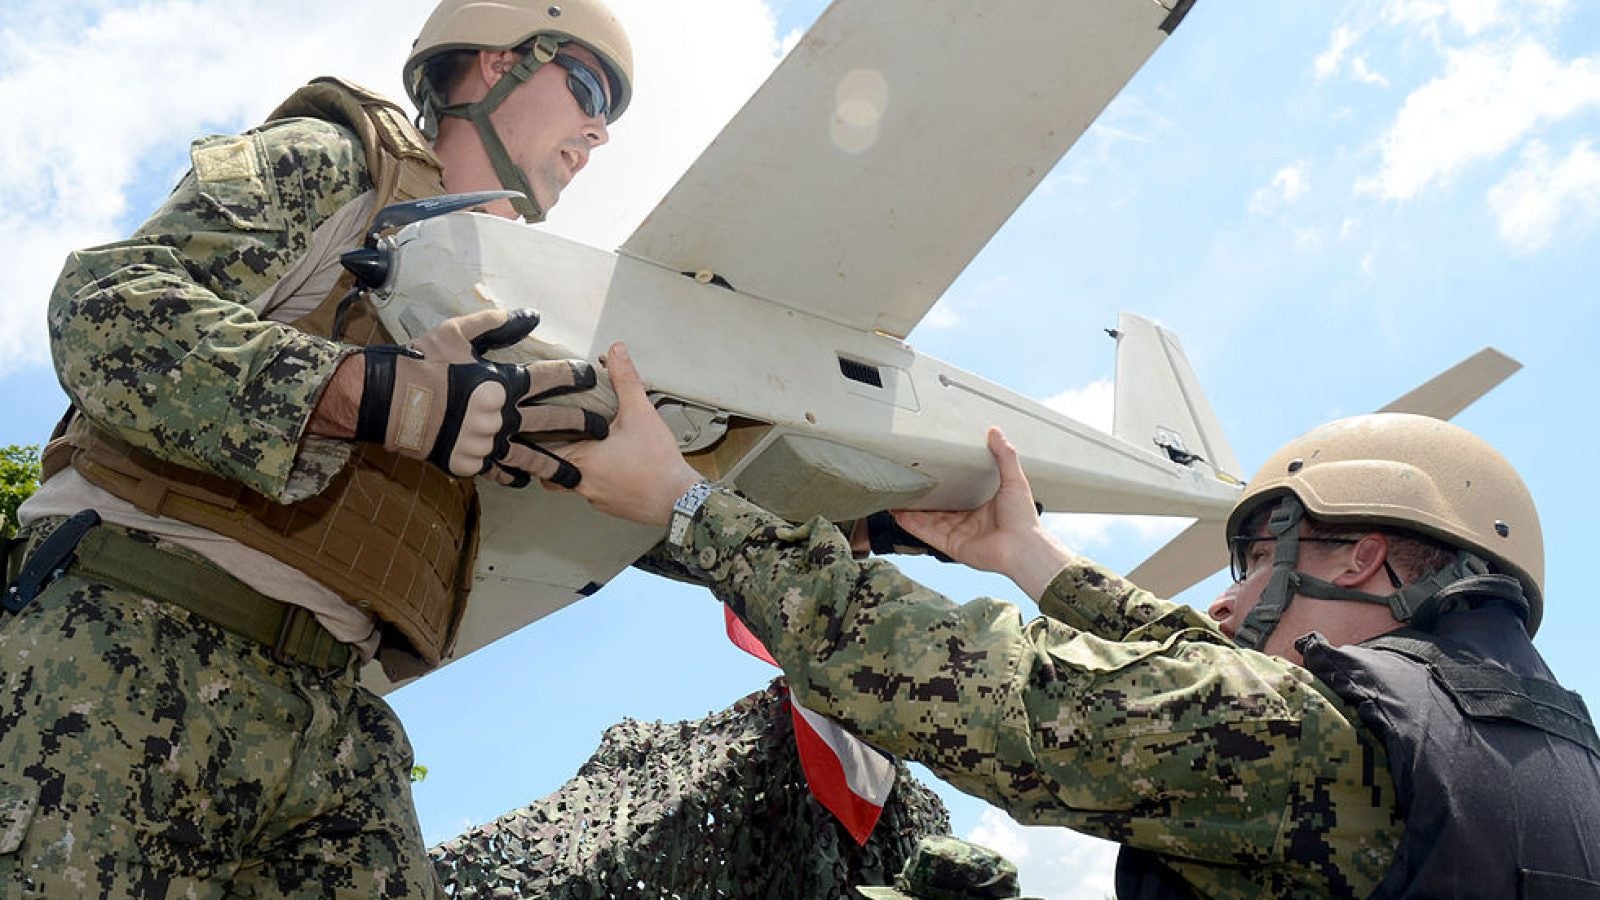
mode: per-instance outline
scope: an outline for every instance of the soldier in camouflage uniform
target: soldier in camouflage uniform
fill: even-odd
[[[631,52],[621,26],[598,0],[444,0],[424,26],[405,67],[406,88],[422,112],[420,133],[396,105],[349,83],[322,78],[298,92],[256,130],[194,142],[191,172],[131,239],[71,255],[50,300],[53,361],[75,411],[46,454],[44,485],[22,508],[0,623],[0,897],[423,897],[437,892],[410,798],[411,748],[392,710],[357,681],[360,665],[378,655],[394,678],[422,672],[448,656],[471,576],[477,514],[474,475],[517,485],[536,477],[572,485],[579,472],[535,443],[550,434],[601,436],[606,425],[591,414],[542,404],[543,397],[593,386],[594,372],[579,361],[502,366],[482,356],[529,333],[534,316],[493,310],[449,321],[406,348],[391,345],[339,264],[389,203],[445,193],[504,190],[483,198],[485,211],[537,220],[583,166],[631,95]]]
[[[1413,415],[1359,417],[1316,430],[1285,447],[1248,486],[1229,523],[1238,582],[1207,615],[1153,596],[1063,546],[1042,527],[1014,449],[996,429],[988,437],[1001,479],[995,498],[973,511],[899,513],[900,522],[935,549],[977,568],[1004,573],[1037,602],[1044,616],[1025,624],[1012,604],[986,598],[959,605],[911,581],[886,562],[854,558],[852,541],[825,520],[793,525],[699,478],[651,408],[621,344],[607,365],[622,402],[609,439],[573,447],[566,455],[588,474],[577,490],[602,511],[666,528],[670,553],[701,576],[781,662],[797,702],[833,717],[886,750],[918,760],[956,787],[1005,809],[1021,823],[1059,825],[1123,843],[1117,890],[1122,897],[1600,897],[1600,743],[1580,698],[1559,688],[1528,640],[1542,613],[1542,543],[1533,502],[1516,474],[1487,444],[1454,425]]]

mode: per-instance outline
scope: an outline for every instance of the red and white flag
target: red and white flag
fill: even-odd
[[[866,743],[830,719],[800,706],[790,695],[790,706],[801,766],[814,797],[838,819],[859,845],[865,845],[880,815],[896,776],[892,757]],[[778,665],[761,642],[728,607],[724,606],[726,629],[731,642],[752,655],[773,665]]]

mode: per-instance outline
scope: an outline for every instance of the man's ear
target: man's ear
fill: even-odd
[[[1364,535],[1351,548],[1344,567],[1331,581],[1340,587],[1357,587],[1367,583],[1369,579],[1378,579],[1387,586],[1387,576],[1384,568],[1390,547],[1387,537],[1375,532]]]
[[[519,57],[514,51],[502,50],[479,50],[475,76],[481,81],[485,92],[494,85],[517,64]]]

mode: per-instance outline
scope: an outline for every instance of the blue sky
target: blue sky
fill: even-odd
[[[1288,438],[1331,418],[1373,409],[1482,346],[1494,345],[1527,367],[1459,418],[1517,464],[1540,506],[1546,535],[1548,612],[1538,643],[1569,688],[1600,698],[1600,670],[1585,639],[1600,627],[1585,569],[1589,509],[1598,497],[1587,454],[1600,438],[1593,415],[1600,313],[1600,6],[1557,0],[1395,0],[1326,4],[1204,0],[986,248],[909,339],[918,349],[1108,427],[1114,345],[1101,334],[1124,308],[1155,318],[1178,334],[1247,470]],[[48,366],[42,331],[43,300],[68,249],[120,237],[139,223],[183,169],[191,137],[249,126],[294,86],[323,71],[343,73],[398,96],[398,65],[430,2],[197,2],[84,0],[0,8],[0,260],[0,443],[41,442],[64,403]],[[697,718],[763,686],[773,672],[724,643],[719,611],[706,593],[629,572],[601,592],[391,697],[430,776],[415,794],[430,843],[552,792],[589,756],[605,727],[621,719]],[[640,87],[632,109],[551,218],[551,229],[609,248],[620,243],[824,4],[714,0],[678,5],[615,0],[640,53]],[[1050,897],[1105,897],[1111,857],[1105,846],[1052,830],[1019,828],[993,809],[941,787],[956,828],[1017,858],[1028,892]],[[1051,524],[1077,548],[1119,569],[1132,568],[1182,522],[1054,516]],[[950,596],[1022,597],[999,580],[916,559],[905,568]],[[1203,606],[1219,588],[1215,579],[1180,598]],[[207,47],[182,44],[177,34],[213,35]]]

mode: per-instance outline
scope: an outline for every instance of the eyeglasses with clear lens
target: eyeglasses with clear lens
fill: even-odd
[[[1241,583],[1253,574],[1251,570],[1251,549],[1254,545],[1271,542],[1275,544],[1277,538],[1273,536],[1238,535],[1229,538],[1230,552],[1230,573],[1235,583]],[[1352,544],[1359,543],[1359,538],[1321,537],[1299,536],[1297,540],[1301,543]]]
[[[610,119],[610,104],[604,88],[603,77],[590,66],[578,58],[565,54],[556,54],[551,61],[567,71],[567,87],[585,115],[589,117],[600,117]]]

